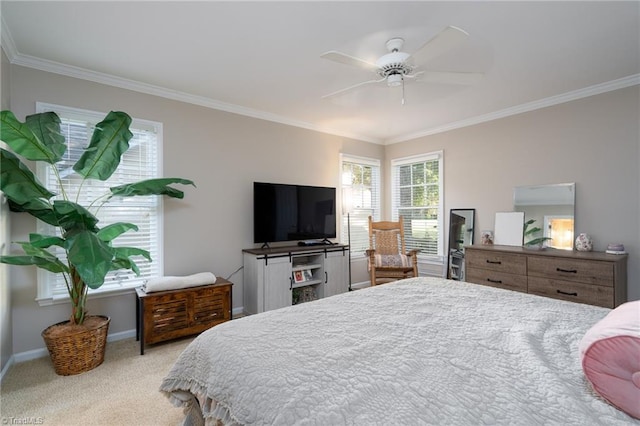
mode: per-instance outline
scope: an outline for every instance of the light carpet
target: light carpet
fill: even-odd
[[[0,420],[2,424],[23,424],[62,425],[66,426],[75,425],[115,426],[122,425],[180,425],[184,417],[181,408],[174,407],[164,395],[158,390],[162,380],[185,347],[192,341],[193,337],[179,340],[147,346],[143,357],[139,353],[139,342],[129,339],[108,343],[103,364],[88,372],[72,376],[59,376],[55,374],[52,363],[48,357],[25,362],[13,365],[4,377],[0,391]]]

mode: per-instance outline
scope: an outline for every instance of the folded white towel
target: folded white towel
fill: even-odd
[[[143,288],[146,293],[179,289],[209,284],[214,284],[216,281],[216,276],[210,272],[203,272],[187,276],[169,276],[154,278],[147,280],[143,286]]]

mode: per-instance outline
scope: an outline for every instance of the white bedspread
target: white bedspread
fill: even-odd
[[[187,347],[163,381],[161,388],[175,405],[185,405],[186,424],[199,424],[200,409],[188,397],[197,396],[207,425],[221,419],[223,424],[328,425],[475,425],[480,424],[523,425],[599,425],[640,424],[604,401],[591,390],[582,373],[577,345],[587,330],[608,313],[609,309],[561,301],[477,285],[431,278],[417,278],[361,290],[223,323],[203,333]]]

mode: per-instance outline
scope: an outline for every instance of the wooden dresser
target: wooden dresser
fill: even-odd
[[[627,301],[627,255],[615,255],[598,252],[584,252],[550,249],[539,251],[525,249],[520,247],[493,245],[473,245],[465,248],[466,278],[468,282],[535,294],[548,297],[610,308],[614,308]]]
[[[151,344],[199,333],[218,324],[231,319],[232,295],[232,282],[217,276],[216,282],[212,284],[175,290],[145,293],[141,287],[136,288],[136,311],[137,315],[136,328],[136,336],[140,341],[140,354],[144,355],[144,344]]]

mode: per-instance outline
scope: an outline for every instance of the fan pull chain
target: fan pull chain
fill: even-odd
[[[403,75],[401,79],[402,81],[402,96],[401,105],[405,105],[405,90],[404,81],[404,77]]]

